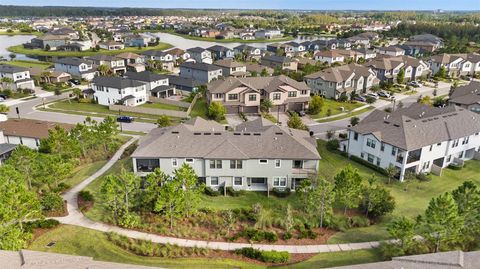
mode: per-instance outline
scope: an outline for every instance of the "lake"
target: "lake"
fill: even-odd
[[[5,59],[9,59],[9,56],[10,52],[6,50],[9,47],[19,45],[27,42],[36,36],[30,35],[15,35],[11,36],[5,35],[0,35],[0,56],[4,57]],[[27,55],[21,54],[16,54],[16,59],[27,60],[32,60],[32,58],[25,56]]]

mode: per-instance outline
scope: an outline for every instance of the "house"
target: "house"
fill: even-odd
[[[408,41],[403,44],[406,45],[418,48],[424,51],[431,53],[443,47],[444,45],[443,39],[431,34],[422,34],[418,35],[410,36],[409,41]]]
[[[365,48],[360,48],[358,49],[353,49],[353,51],[358,52],[361,56],[358,58],[364,58],[362,59],[367,60],[375,58],[377,56],[376,51]]]
[[[79,32],[71,28],[66,27],[62,27],[62,28],[55,29],[49,32],[48,33],[48,34],[60,36],[67,36],[71,39],[79,39]]]
[[[49,135],[49,130],[54,128],[58,126],[68,131],[74,128],[75,125],[36,120],[26,119],[8,119],[8,120],[0,122],[0,143],[4,143],[18,145],[23,145],[33,149],[38,149],[41,139],[46,139]]]
[[[259,113],[261,101],[267,99],[272,100],[272,111],[284,112],[288,110],[293,111],[299,111],[307,109],[310,98],[310,88],[303,82],[298,82],[283,75],[279,76],[267,77],[258,77],[238,78],[230,77],[217,80],[207,84],[207,99],[209,103],[214,101],[222,103],[227,110],[227,114],[236,114],[240,112],[247,113]]]
[[[371,43],[379,39],[379,34],[374,32],[364,32],[348,38],[349,42],[354,46],[362,46],[366,48],[366,47],[370,47]]]
[[[323,51],[319,51],[314,54],[314,58],[316,61],[325,62],[331,65],[332,64],[338,62],[342,63],[345,59],[345,57],[334,50],[321,50]]]
[[[451,251],[447,252],[441,252],[418,255],[408,256],[393,257],[391,261],[387,261],[371,263],[334,267],[330,269],[395,269],[399,268],[410,269],[425,269],[429,268],[442,269],[473,269],[478,267],[478,260],[480,260],[480,251],[465,252],[461,251]]]
[[[303,55],[305,51],[305,46],[295,42],[290,42],[286,43],[279,43],[267,44],[267,51],[271,52],[273,54],[278,54],[278,52],[281,52],[281,55],[286,55],[284,56],[292,57],[296,55]]]
[[[41,36],[33,38],[30,42],[31,43],[25,43],[24,46],[26,48],[33,49],[38,48],[46,50],[53,50],[51,51],[57,50],[57,47],[63,46],[68,44],[68,42],[71,38],[67,35],[58,35],[46,34]]]
[[[253,59],[258,60],[261,58],[262,54],[262,53],[261,49],[247,45],[243,44],[244,45],[240,45],[233,48],[234,50],[235,55],[239,54],[242,55],[242,59],[245,60],[249,60]]]
[[[138,34],[131,34],[133,35],[128,35],[123,38],[124,40],[124,45],[127,47],[147,47],[149,43],[150,39],[151,38]]]
[[[281,30],[277,29],[268,29],[264,30],[259,30],[254,33],[256,39],[274,39],[283,37]]]
[[[261,64],[268,67],[275,69],[278,68],[282,70],[296,71],[298,66],[296,61],[295,60],[288,57],[283,56],[269,55],[268,55],[261,58]]]
[[[480,81],[472,81],[467,85],[456,87],[448,99],[448,103],[452,105],[456,105],[458,106],[477,113],[480,113]]]
[[[218,66],[222,68],[222,75],[226,77],[228,76],[243,77],[247,76],[247,69],[245,63],[235,61],[231,59],[226,59],[224,60],[219,60],[214,62],[214,65]]]
[[[33,90],[35,89],[34,80],[30,77],[30,73],[28,68],[21,67],[10,65],[4,64],[0,64],[0,86],[5,89],[5,88],[9,88],[13,90],[18,91],[22,89],[26,89]],[[10,82],[5,81],[4,78],[10,80]]]
[[[102,42],[98,43],[98,44],[101,49],[110,50],[108,51],[115,50],[122,50],[125,48],[124,44],[116,41],[105,41],[107,42]]]
[[[146,90],[148,95],[158,97],[167,97],[175,94],[175,88],[169,87],[169,81],[167,76],[154,73],[147,71],[141,72],[129,72],[125,73],[124,77],[146,84]]]
[[[405,50],[397,46],[390,46],[386,47],[380,47],[376,49],[377,53],[379,54],[391,56],[395,57],[396,56],[400,56],[405,55]]]
[[[182,61],[188,61],[186,60],[190,59],[190,54],[181,49],[177,48],[174,48],[167,51],[164,51],[168,54],[172,55],[174,62],[176,62],[180,59],[182,59]]]
[[[175,65],[174,61],[174,57],[172,54],[159,50],[149,50],[141,54],[145,56],[147,65],[158,65],[159,62],[160,64],[162,69],[165,70],[171,71],[173,70]]]
[[[94,92],[93,97],[98,104],[106,106],[117,104],[128,106],[135,106],[143,104],[148,100],[148,96],[145,83],[131,79],[119,77],[95,77],[91,83],[91,87]]]
[[[2,133],[0,130],[0,165],[2,165],[10,156],[15,149],[17,145],[13,144],[5,143],[1,141]]]
[[[302,43],[309,51],[313,51],[314,52],[320,50],[333,50],[337,48],[338,46],[337,41],[334,39],[330,39],[328,40],[321,40],[307,41]]]
[[[213,80],[223,76],[222,69],[221,67],[215,65],[203,63],[192,63],[186,62],[180,65],[180,77],[191,78],[201,83],[208,83]]]
[[[199,47],[195,47],[193,48],[187,49],[187,51],[190,55],[190,57],[196,61],[198,63],[202,63],[211,64],[213,63],[212,54],[209,50]]]
[[[346,50],[350,50],[351,48],[351,42],[347,39],[342,38],[340,39],[336,39],[337,47],[337,48],[341,48]]]
[[[224,46],[216,45],[215,45],[208,48],[206,49],[211,52],[212,58],[215,60],[230,59],[234,58],[234,53],[233,49],[228,48]]]
[[[404,60],[400,57],[377,57],[371,61],[366,63],[365,66],[373,69],[377,73],[377,78],[381,81],[394,81],[400,71],[404,66]],[[406,74],[406,69],[405,72]]]
[[[355,156],[381,168],[393,166],[397,169],[399,181],[403,181],[407,171],[414,174],[425,173],[431,173],[439,174],[441,170],[451,164],[462,165],[464,160],[469,160],[479,155],[478,149],[480,145],[480,119],[477,114],[466,109],[455,106],[449,106],[442,108],[431,107],[414,102],[410,107],[400,108],[391,113],[380,110],[376,110],[363,119],[359,124],[348,129],[348,138],[341,142],[341,150],[345,152],[350,156]]]
[[[446,69],[448,75],[452,77],[456,77],[469,75],[471,76],[479,72],[480,72],[480,54],[472,53],[464,54],[442,54],[436,55],[431,57],[430,62],[430,67],[432,71],[432,74],[436,74],[442,66]]]
[[[71,57],[67,57],[54,60],[54,67],[55,71],[64,72],[69,73],[73,77],[74,77],[90,81],[94,78],[96,70],[93,67],[93,62],[89,61],[83,59]]]
[[[114,73],[119,74],[123,74],[126,72],[126,68],[125,64],[124,59],[117,57],[118,56],[108,55],[97,54],[95,55],[86,57],[86,60],[93,62],[94,65],[98,67],[102,65],[105,65],[109,67]]]
[[[418,47],[401,44],[403,45],[394,45],[397,47],[403,50],[404,50],[404,55],[415,57],[420,57],[424,55],[425,51],[422,49]]]
[[[251,74],[255,74],[258,76],[259,76],[263,73],[265,73],[265,76],[269,76],[273,75],[274,71],[272,68],[261,65],[260,64],[250,63],[246,62],[248,63],[245,63],[247,72],[248,72]]]
[[[376,78],[375,72],[371,69],[362,65],[353,63],[351,64],[330,68],[305,76],[305,80],[307,84],[312,90],[315,93],[326,97],[327,98],[337,99],[344,95],[350,98],[352,93],[366,93],[372,86],[378,85],[379,81]]]
[[[31,77],[35,77],[39,79],[39,80],[43,82],[54,83],[67,83],[72,77],[69,73],[47,69],[44,69],[36,67],[31,67],[29,69]],[[46,73],[49,73],[49,75],[45,76]]]
[[[169,82],[169,86],[173,87],[177,90],[181,90],[181,91],[190,93],[191,92],[196,92],[198,89],[203,83],[200,82],[195,80],[196,79],[182,77],[177,75],[167,75]]]
[[[129,52],[125,52],[120,54],[116,55],[116,57],[124,60],[124,64],[128,72],[129,71],[140,72],[145,71],[145,61],[144,57],[138,54]]]
[[[303,180],[316,175],[319,166],[320,156],[316,148],[316,141],[305,131],[281,127],[261,118],[240,124],[235,131],[226,131],[224,127],[216,122],[205,120],[198,117],[179,125],[152,130],[139,145],[132,155],[133,168],[135,173],[140,176],[145,176],[158,168],[167,175],[174,176],[174,171],[186,163],[194,169],[199,181],[214,189],[221,187],[232,187],[237,190],[258,191],[270,191],[274,188],[289,189],[294,190]]]

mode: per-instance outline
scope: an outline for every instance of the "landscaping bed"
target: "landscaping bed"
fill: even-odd
[[[323,101],[323,105],[320,112],[316,114],[312,115],[309,116],[312,117],[310,118],[317,119],[325,117],[332,116],[342,113],[349,112],[364,105],[364,104],[355,101],[349,102],[340,102],[330,99],[325,99],[324,97]],[[342,106],[344,109],[343,111],[341,108]]]

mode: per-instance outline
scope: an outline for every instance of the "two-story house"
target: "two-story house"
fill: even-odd
[[[245,63],[235,61],[231,59],[226,59],[222,60],[214,61],[214,65],[218,66],[222,68],[222,74],[224,77],[231,76],[240,77],[244,77],[248,75],[246,65]]]
[[[277,112],[277,111],[284,112],[288,110],[293,111],[299,111],[307,109],[310,98],[310,89],[305,83],[297,81],[282,75],[271,77],[256,77],[238,78],[230,77],[211,82],[207,86],[207,99],[209,103],[216,101],[222,103],[227,110],[227,114],[236,114],[240,112],[256,114],[260,112],[260,105],[262,100],[267,99],[271,100],[273,106],[271,110]]]
[[[472,53],[466,54],[442,54],[436,55],[431,57],[430,62],[430,66],[432,74],[436,74],[440,69],[443,66],[446,70],[449,76],[454,77],[469,75],[473,75],[480,72],[480,54]]]
[[[393,82],[396,78],[401,69],[404,68],[404,60],[400,57],[381,57],[378,56],[365,64],[365,65],[375,71],[377,78],[381,81],[391,81]]]
[[[94,65],[98,67],[102,65],[105,65],[109,67],[114,73],[119,74],[123,74],[126,72],[126,68],[125,64],[124,59],[111,55],[106,55],[99,54],[95,55],[86,57],[86,60],[93,62]]]
[[[197,117],[182,124],[166,128],[158,128],[151,131],[142,141],[132,155],[133,168],[135,173],[140,176],[146,176],[157,168],[168,175],[173,176],[175,170],[188,163],[194,170],[199,181],[214,189],[222,187],[232,187],[236,190],[259,191],[270,191],[274,188],[289,189],[294,190],[305,179],[316,175],[319,167],[320,156],[316,148],[316,141],[307,132],[278,126],[261,118],[240,124],[235,131],[228,131],[220,124]]]
[[[314,58],[316,61],[325,62],[331,65],[332,64],[338,62],[342,63],[345,59],[344,55],[342,55],[336,51],[334,50],[321,50],[323,51],[319,51],[314,54]]]
[[[217,79],[223,76],[222,69],[221,67],[215,65],[203,63],[196,63],[186,62],[180,65],[180,77],[190,78],[195,80],[201,83],[208,83],[215,79]]]
[[[32,90],[35,88],[34,81],[30,76],[30,72],[27,68],[4,64],[0,64],[0,86],[3,88],[8,88],[17,91],[23,89],[27,89]],[[11,82],[6,81],[2,78],[8,78]]]
[[[190,58],[194,59],[197,63],[201,63],[212,64],[213,62],[212,54],[209,50],[199,47],[195,47],[193,48],[187,49],[187,51],[190,55]]]
[[[480,81],[471,81],[468,85],[460,86],[454,89],[454,90],[451,94],[448,99],[448,103],[451,105],[456,105],[477,113],[480,113]]]
[[[241,58],[243,58],[243,60],[249,60],[254,59],[259,61],[262,56],[262,50],[259,48],[258,48],[244,44],[232,48],[234,49],[235,56],[236,55],[241,55]]]
[[[116,55],[119,58],[124,60],[124,64],[127,70],[127,71],[140,72],[145,71],[145,58],[142,56],[138,54],[129,52],[127,52]]]
[[[358,94],[367,92],[372,86],[376,85],[380,82],[376,78],[375,72],[369,68],[364,66],[352,63],[351,64],[330,68],[305,76],[305,80],[307,84],[312,90],[315,93],[326,97],[327,98],[337,99],[344,95],[350,98],[352,93]]]
[[[298,65],[297,61],[296,60],[289,57],[284,56],[270,55],[266,55],[261,58],[261,65],[269,67],[273,69],[277,69],[292,71],[297,71]]]
[[[386,47],[380,47],[376,48],[376,52],[379,54],[390,56],[394,57],[399,56],[405,55],[405,50],[400,47],[396,46],[390,46]]]
[[[226,47],[225,46],[215,45],[210,47],[206,49],[209,51],[210,51],[213,59],[214,60],[233,59],[235,55],[234,50]]]
[[[142,54],[145,58],[145,63],[148,65],[160,65],[160,67],[164,70],[172,71],[174,69],[175,63],[175,58],[173,54],[159,50],[149,50],[142,53]]]
[[[384,169],[391,166],[397,169],[397,176],[400,181],[404,180],[406,171],[413,174],[426,173],[432,173],[439,174],[443,168],[451,164],[463,165],[464,160],[472,159],[479,154],[478,150],[480,146],[480,119],[478,115],[466,109],[455,106],[449,106],[442,108],[437,108],[415,103],[408,107],[398,109],[391,113],[380,110],[376,110],[363,119],[359,124],[348,129],[348,138],[341,142],[341,150],[347,153]]]
[[[142,72],[129,72],[125,73],[124,77],[144,83],[146,86],[146,90],[148,95],[158,97],[166,97],[170,96],[175,95],[175,87],[169,87],[169,78],[165,75],[158,74],[148,71],[144,71]]]
[[[84,59],[71,57],[64,58],[54,59],[54,67],[55,71],[65,72],[70,74],[71,76],[89,81],[93,79],[95,75],[96,70],[95,70],[92,62]]]
[[[281,38],[283,35],[281,31],[282,30],[276,29],[261,29],[263,30],[259,30],[254,33],[256,39],[270,39]]]
[[[98,104],[106,106],[117,104],[128,106],[135,106],[143,104],[148,100],[148,96],[145,83],[131,79],[119,77],[95,77],[91,83],[91,87],[94,92],[93,97]]]

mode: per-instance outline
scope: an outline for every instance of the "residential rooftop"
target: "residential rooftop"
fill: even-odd
[[[4,131],[3,132],[5,136],[15,136],[35,138],[40,139],[47,138],[49,134],[49,130],[55,128],[56,125],[67,130],[71,130],[75,126],[70,124],[69,124],[44,121],[28,119],[9,119],[6,121],[0,122],[0,131]]]

